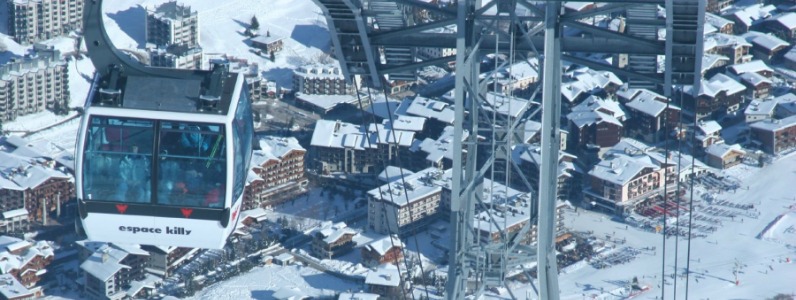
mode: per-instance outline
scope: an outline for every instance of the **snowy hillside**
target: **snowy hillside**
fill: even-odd
[[[319,56],[330,49],[331,42],[323,14],[320,9],[310,0],[286,0],[264,1],[233,0],[227,1],[194,0],[180,2],[199,12],[200,44],[205,54],[225,54],[258,63],[265,78],[276,81],[279,85],[290,88],[292,70]],[[151,9],[169,0],[121,0],[119,1],[106,1],[103,8],[107,17],[104,21],[109,35],[117,47],[123,49],[143,49],[145,45],[145,31],[144,22],[147,9]],[[242,34],[253,16],[257,16],[262,34],[268,32],[274,37],[284,37],[284,49],[276,55],[276,61],[272,62],[249,51],[248,37]]]

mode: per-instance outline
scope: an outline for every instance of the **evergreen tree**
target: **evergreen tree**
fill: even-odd
[[[259,23],[256,17],[257,16],[253,16],[250,23],[250,29],[256,30],[259,29]]]

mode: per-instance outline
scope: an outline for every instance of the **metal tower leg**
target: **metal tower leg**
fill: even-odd
[[[555,223],[555,215],[557,192],[558,157],[560,145],[560,133],[559,129],[561,94],[560,90],[561,72],[561,27],[559,21],[561,6],[561,2],[548,2],[546,7],[545,22],[545,35],[543,71],[543,88],[541,150],[542,161],[539,190],[538,239],[538,265],[537,269],[540,287],[540,299],[558,299],[559,295],[557,263],[554,244]]]

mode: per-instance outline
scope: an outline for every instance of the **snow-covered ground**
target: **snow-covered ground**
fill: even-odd
[[[704,238],[691,239],[690,268],[692,273],[688,285],[688,296],[694,299],[766,299],[781,293],[791,294],[796,291],[793,281],[796,276],[796,247],[787,244],[796,241],[796,235],[787,231],[794,223],[792,210],[796,202],[791,184],[796,181],[796,156],[790,156],[762,169],[750,167],[742,164],[723,173],[743,178],[743,183],[748,189],[740,189],[734,193],[729,191],[719,194],[717,198],[739,204],[753,204],[760,213],[758,218],[724,218],[717,231]],[[634,261],[599,270],[587,265],[574,272],[560,275],[561,299],[581,299],[585,296],[601,294],[599,290],[612,291],[625,286],[636,275],[640,282],[650,286],[651,290],[636,297],[636,299],[654,299],[661,296],[661,266],[663,262],[667,276],[672,274],[677,262],[677,273],[682,275],[687,262],[688,250],[688,240],[670,238],[666,240],[666,258],[663,257],[663,242],[661,235],[633,228],[625,229],[625,225],[602,218],[603,215],[580,209],[579,213],[569,212],[566,218],[568,227],[575,230],[593,230],[597,237],[609,235],[628,240],[625,246],[643,247],[656,246],[656,251],[642,252]],[[779,216],[787,214],[770,230],[775,239],[758,239],[757,235]],[[671,277],[663,287],[666,299],[674,298],[675,282]],[[685,297],[686,280],[677,278],[677,299]],[[740,284],[736,286],[733,271],[737,259],[743,266],[738,278]]]
[[[283,266],[273,265],[258,267],[247,273],[210,286],[188,299],[233,299],[237,300],[254,299],[273,299],[272,295],[279,289],[296,287],[310,296],[316,297],[325,296],[332,296],[337,293],[349,290],[357,291],[362,288],[358,284],[343,280],[308,267],[296,265]]]

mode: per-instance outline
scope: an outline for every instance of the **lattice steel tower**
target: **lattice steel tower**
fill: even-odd
[[[518,272],[529,273],[521,266],[536,259],[539,280],[538,297],[542,299],[559,299],[554,239],[560,129],[562,60],[594,69],[610,71],[623,78],[633,87],[659,89],[669,98],[675,85],[700,85],[705,0],[613,0],[594,3],[591,9],[578,11],[562,8],[563,1],[495,0],[424,1],[414,0],[313,0],[323,9],[331,33],[335,54],[348,78],[361,75],[372,88],[384,88],[386,74],[392,80],[415,80],[418,68],[455,62],[455,122],[454,149],[466,149],[466,155],[454,150],[451,215],[452,239],[446,298],[461,299],[468,295],[480,295],[487,287],[506,285],[505,278]],[[497,182],[506,184],[512,180],[524,183],[529,190],[536,191],[537,204],[526,208],[531,218],[518,233],[506,233],[490,207]],[[541,149],[542,162],[539,186],[532,186],[511,157],[514,146],[521,142],[521,123],[542,112]],[[494,80],[496,71],[506,70],[513,61],[528,62],[541,76],[542,82],[530,97],[514,98],[511,94],[498,97],[487,94],[487,86]],[[485,221],[501,231],[499,240],[484,239],[474,231],[476,211],[489,216]],[[418,48],[456,48],[456,55],[422,60],[417,58]],[[593,25],[591,18],[604,15],[621,16],[623,23],[617,31]],[[506,57],[490,71],[481,73],[481,60],[489,53]],[[625,66],[609,65],[603,60],[593,58],[596,53],[628,58]],[[523,245],[522,240],[538,229],[536,249]],[[538,64],[530,64],[530,58],[535,58]],[[434,16],[424,19],[417,19],[422,15]]]

